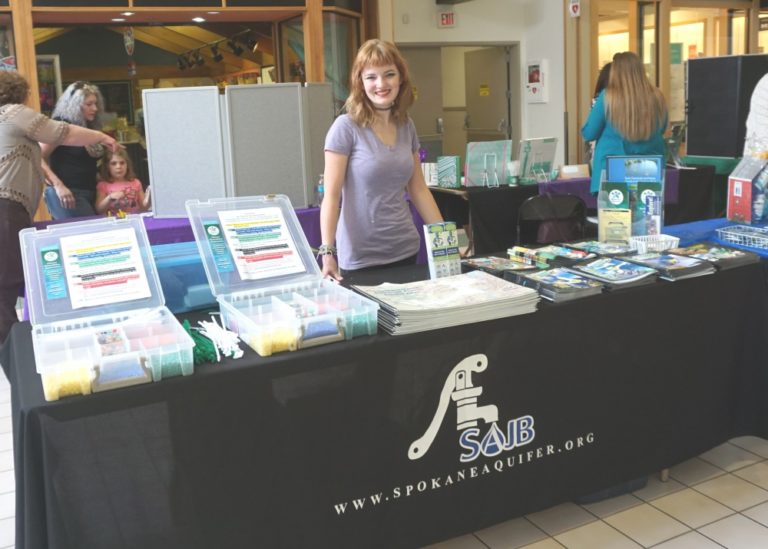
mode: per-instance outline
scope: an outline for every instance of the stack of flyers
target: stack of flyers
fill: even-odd
[[[556,268],[523,275],[521,283],[526,286],[535,287],[542,297],[554,302],[561,302],[601,293],[604,285],[598,281],[568,269]]]
[[[580,272],[605,284],[607,290],[614,290],[620,288],[632,287],[652,283],[656,281],[658,273],[655,269],[645,266],[615,258],[607,257],[603,257],[589,263],[579,265],[575,267]]]

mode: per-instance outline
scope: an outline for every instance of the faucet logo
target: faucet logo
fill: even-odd
[[[472,461],[481,454],[489,457],[531,442],[535,436],[532,417],[528,415],[509,421],[506,433],[497,426],[498,410],[495,404],[478,405],[478,398],[483,392],[483,388],[472,384],[472,374],[483,372],[487,369],[489,359],[483,354],[475,354],[462,359],[451,371],[446,380],[440,395],[437,409],[424,434],[410,445],[408,453],[409,460],[416,460],[426,455],[437,435],[451,401],[455,401],[457,408],[457,431],[462,431],[459,440],[460,445],[468,452],[461,455],[461,462]],[[477,438],[480,433],[478,426],[479,419],[491,426],[482,440]]]

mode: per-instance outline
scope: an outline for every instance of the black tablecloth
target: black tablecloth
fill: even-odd
[[[534,314],[399,337],[374,336],[262,359],[249,351],[243,359],[199,367],[193,376],[46,403],[35,371],[29,323],[16,325],[0,359],[9,369],[12,386],[17,482],[17,546],[27,548],[185,548],[414,547],[469,532],[677,464],[736,435],[768,436],[768,371],[765,359],[768,296],[763,265],[755,264],[709,276],[606,294],[560,305],[545,304]],[[447,407],[430,448],[419,442],[440,408],[441,392]],[[457,372],[453,369],[466,358],[481,371]],[[484,455],[473,456],[484,438]],[[420,458],[408,458],[414,445]]]
[[[530,197],[538,194],[538,187],[534,185],[492,188],[472,187],[467,189],[468,193],[469,210],[473,239],[473,250],[475,255],[481,255],[507,249],[516,243],[516,228],[518,211],[523,202]]]

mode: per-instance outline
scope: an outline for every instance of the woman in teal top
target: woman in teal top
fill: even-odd
[[[602,173],[605,168],[605,157],[612,155],[665,155],[665,147],[663,135],[667,125],[667,110],[664,98],[660,91],[651,84],[646,75],[641,60],[633,52],[625,52],[614,55],[607,87],[598,97],[581,132],[586,141],[596,141],[590,190],[593,194],[598,192]]]

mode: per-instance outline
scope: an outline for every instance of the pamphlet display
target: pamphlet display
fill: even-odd
[[[445,188],[461,188],[461,160],[459,156],[437,156],[437,186]]]
[[[760,224],[768,222],[768,208],[766,204],[766,188],[768,184],[768,160],[761,158],[748,156],[743,158],[729,176],[728,181],[727,212],[727,219],[734,222],[750,224]]]
[[[501,140],[499,141],[471,142],[467,144],[465,176],[465,186],[499,187],[502,183],[507,184],[508,166],[511,160],[512,140]]]
[[[20,234],[36,364],[41,377],[46,400],[56,400],[60,397],[106,390],[193,373],[192,340],[172,314],[164,305],[164,297],[141,216],[129,216],[123,219],[105,218],[50,226],[44,230],[24,229]]]
[[[601,187],[597,197],[598,217],[598,240],[606,244],[623,245],[628,245],[632,228],[632,214],[630,209],[629,186],[626,182],[606,182],[601,182]]]
[[[319,267],[288,198],[284,194],[252,197],[214,199],[203,202],[192,200],[186,201],[186,207],[212,292],[216,296],[225,326],[236,333],[261,356],[376,334],[378,305],[322,277]]]
[[[606,156],[606,182],[623,182],[628,185],[630,205],[632,217],[632,236],[638,236],[660,234],[663,227],[664,195],[664,172],[665,166],[663,156]]]
[[[432,279],[461,274],[461,259],[458,244],[458,234],[456,222],[443,222],[424,225],[425,242],[427,252],[429,272]]]
[[[531,138],[521,140],[519,148],[519,176],[521,184],[531,184],[550,181],[553,171],[557,145],[557,138],[553,137],[547,138]]]

